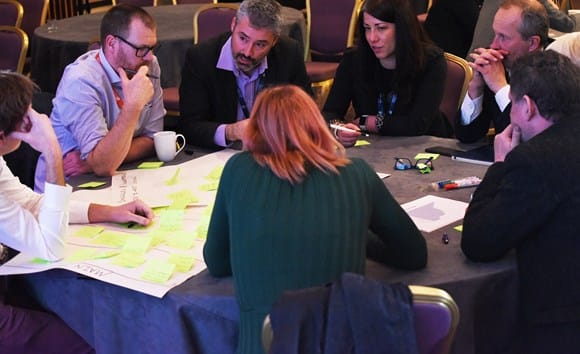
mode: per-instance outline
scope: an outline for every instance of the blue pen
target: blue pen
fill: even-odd
[[[432,183],[433,188],[436,189],[444,189],[445,185],[453,183],[453,180],[451,180],[447,179],[449,180],[444,180]]]

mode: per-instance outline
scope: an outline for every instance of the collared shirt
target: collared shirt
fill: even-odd
[[[483,101],[483,95],[480,96],[473,99],[467,94],[466,94],[461,107],[461,121],[462,125],[468,125],[476,119],[480,115],[482,111]],[[500,110],[503,112],[510,102],[511,102],[509,98],[510,85],[506,85],[499,90],[495,95],[495,100]]]
[[[70,221],[77,223],[88,223],[88,202],[70,201],[70,209],[69,203],[72,191],[71,186],[62,186],[46,183],[44,195],[38,194],[19,182],[18,178],[13,175],[2,157],[0,157],[0,243],[22,252],[48,260],[57,260],[63,257],[64,243],[64,237],[68,228],[70,210]]]
[[[121,110],[116,100],[117,96],[123,99],[123,95],[120,77],[108,62],[102,50],[93,50],[82,55],[73,63],[67,66],[58,87],[51,116],[50,118],[64,155],[73,150],[80,150],[81,159],[86,159],[90,153],[115,124]],[[152,138],[154,133],[163,129],[163,121],[165,114],[160,80],[152,79],[154,87],[154,94],[152,100],[146,104],[141,113],[137,124],[132,137],[147,136]],[[37,164],[35,180],[35,190],[41,191],[45,177],[45,161],[41,155]],[[149,72],[153,75],[160,77],[160,67],[155,57],[150,66]],[[100,60],[96,60],[98,54]]]
[[[232,38],[230,37],[223,45],[215,68],[231,71],[236,78],[238,90],[244,96],[242,97],[246,104],[248,111],[251,111],[257,92],[260,78],[264,73],[268,66],[266,56],[264,59],[252,73],[249,77],[235,66],[231,45]],[[214,142],[219,146],[225,147],[228,146],[225,135],[225,124],[218,125],[218,127],[214,136]],[[246,118],[241,105],[238,103],[238,107],[237,120],[239,121]]]

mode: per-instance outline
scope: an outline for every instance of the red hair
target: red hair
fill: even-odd
[[[293,85],[285,85],[268,88],[262,91],[255,102],[243,140],[245,150],[252,152],[254,159],[262,166],[267,165],[275,175],[292,183],[301,182],[308,173],[309,166],[327,172],[338,173],[338,167],[344,166],[350,162],[346,157],[345,148],[334,138],[316,104],[309,95],[300,88]]]

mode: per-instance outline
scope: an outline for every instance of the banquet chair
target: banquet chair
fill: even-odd
[[[0,70],[8,70],[23,73],[27,50],[29,44],[27,35],[22,29],[10,26],[0,26],[0,47],[3,48],[0,55]]]
[[[185,4],[206,4],[217,3],[217,0],[172,0],[172,4],[174,5]]]
[[[358,17],[363,1],[357,0],[345,0],[337,2],[333,0],[306,0],[306,13],[307,31],[305,47],[305,64],[307,73],[311,82],[317,104],[322,108],[332,85],[339,62],[345,50],[353,45]]]
[[[229,30],[232,19],[235,17],[239,5],[231,3],[216,3],[201,6],[194,15],[193,22],[194,44],[207,40]],[[179,116],[179,87],[168,87],[163,89],[163,98],[164,106],[169,116]]]
[[[77,8],[80,4],[75,0],[49,0],[49,6],[48,19],[62,19],[67,18],[78,15],[82,10]]]
[[[143,7],[148,6],[157,6],[159,1],[155,0],[112,0],[112,5],[115,6],[122,3]]]
[[[466,93],[473,74],[472,70],[465,59],[464,59],[447,52],[444,54],[447,64],[447,73],[442,100],[439,107],[440,110],[445,116],[453,128],[455,119],[455,118],[460,108]]]
[[[0,26],[11,26],[20,28],[22,22],[23,14],[24,10],[22,5],[18,1],[12,0],[0,0]]]
[[[32,38],[34,31],[36,28],[45,24],[47,18],[49,6],[49,0],[19,0],[23,7],[24,11],[22,23],[21,28],[25,31],[29,38]]]
[[[410,285],[409,288],[413,297],[413,313],[415,334],[418,352],[420,354],[445,354],[449,353],[459,321],[459,310],[457,305],[453,299],[446,291],[432,287]],[[269,353],[274,339],[275,334],[273,332],[269,314],[264,320],[262,331],[262,342],[265,353]]]

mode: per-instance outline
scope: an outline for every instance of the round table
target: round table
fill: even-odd
[[[55,93],[61,77],[66,66],[71,63],[88,49],[88,44],[99,40],[100,22],[105,13],[96,13],[72,17],[51,22],[50,29],[48,24],[37,28],[31,41],[32,60],[31,65],[31,77],[40,87],[43,91]],[[193,44],[193,17],[195,13],[203,4],[182,4],[180,5],[169,5],[143,8],[156,20],[158,41],[161,45],[157,54],[162,73],[161,78],[162,87],[178,86],[180,82],[182,65],[183,65],[187,48]],[[306,29],[305,20],[302,12],[291,7],[282,7],[282,14],[284,21],[282,33],[303,43],[306,35]]]

